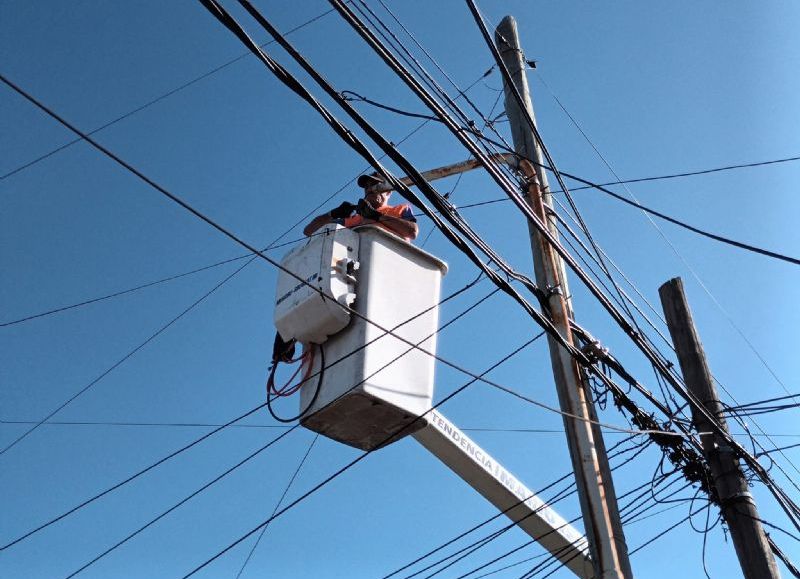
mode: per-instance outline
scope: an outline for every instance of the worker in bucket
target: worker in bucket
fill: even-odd
[[[327,213],[317,216],[304,228],[303,232],[306,236],[310,236],[316,231],[325,225],[332,223],[337,223],[349,228],[365,225],[376,225],[410,242],[418,236],[418,225],[409,205],[405,204],[394,206],[387,203],[392,191],[383,191],[378,188],[384,183],[383,179],[376,174],[360,175],[357,181],[358,186],[364,188],[364,196],[355,204],[344,202],[338,207]]]

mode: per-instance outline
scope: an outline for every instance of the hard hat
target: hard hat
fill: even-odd
[[[359,176],[357,180],[357,186],[367,189],[366,188],[378,185],[384,182],[382,178],[375,173],[371,174],[367,174]]]

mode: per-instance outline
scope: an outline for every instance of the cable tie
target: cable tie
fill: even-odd
[[[720,506],[726,506],[740,502],[749,502],[754,504],[752,493],[748,491],[741,491],[724,498],[720,498]]]

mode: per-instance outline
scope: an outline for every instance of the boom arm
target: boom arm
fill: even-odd
[[[586,538],[512,475],[498,462],[476,444],[439,412],[435,410],[427,413],[427,425],[412,435],[422,445],[512,520],[524,531],[581,578],[589,579],[594,576]]]

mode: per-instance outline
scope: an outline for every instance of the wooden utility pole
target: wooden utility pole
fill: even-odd
[[[597,421],[589,387],[581,369],[568,351],[550,336],[549,343],[552,365],[580,500],[585,529],[594,566],[594,576],[598,579],[626,579],[633,577],[629,561],[606,451]],[[528,203],[557,238],[557,232],[551,218],[551,210],[546,176],[542,168],[542,152],[510,87],[506,85],[505,105],[511,128],[516,151],[523,159],[519,164],[528,181]],[[563,261],[547,240],[529,223],[530,236],[537,285],[548,293],[547,303],[552,322],[566,342],[573,344],[570,322],[572,314],[569,302]],[[519,44],[516,22],[511,16],[506,16],[496,30],[496,43],[529,115],[533,119],[533,109],[525,72],[525,62]]]
[[[675,278],[662,285],[659,289],[662,306],[687,388],[705,408],[707,414],[692,406],[693,423],[700,436],[704,454],[714,478],[712,483],[717,495],[724,518],[728,525],[734,545],[744,576],[748,579],[778,579],[780,575],[763,529],[755,503],[739,464],[738,458],[722,437],[718,435],[708,415],[727,433],[728,428],[701,342],[697,333],[680,278]]]

